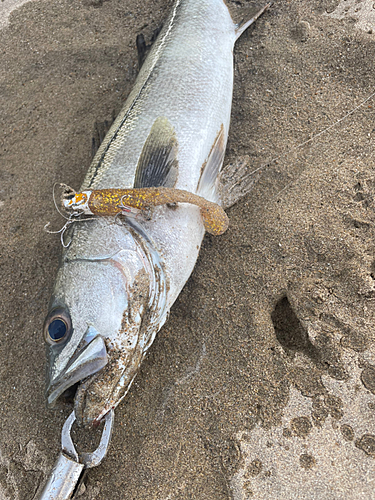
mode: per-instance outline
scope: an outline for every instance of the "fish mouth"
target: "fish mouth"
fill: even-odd
[[[96,373],[106,366],[108,359],[107,351],[104,339],[93,327],[89,327],[76,351],[66,366],[63,372],[53,379],[47,388],[46,394],[48,407],[53,407],[59,397],[70,388],[77,385],[78,383]]]

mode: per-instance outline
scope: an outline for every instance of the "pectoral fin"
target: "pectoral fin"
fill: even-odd
[[[175,130],[166,117],[158,117],[154,123],[151,129],[148,137],[143,147],[141,155],[138,162],[134,183],[134,188],[157,187],[161,186],[168,187],[174,187],[178,176],[178,162],[177,158],[178,146]]]

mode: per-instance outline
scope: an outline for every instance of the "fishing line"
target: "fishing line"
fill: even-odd
[[[61,187],[72,189],[70,187],[65,184],[55,182],[53,186],[53,192],[52,190],[53,200],[54,204],[57,211],[63,218],[67,220],[67,221],[71,219],[71,216],[72,214],[68,217],[61,212],[57,204],[55,196],[55,189],[58,184],[60,188]]]
[[[69,226],[75,222],[78,222],[78,220],[73,220],[73,217],[78,215],[80,214],[71,214],[70,218],[66,218],[66,222],[63,227],[59,230],[53,231],[47,229],[50,224],[50,222],[49,222],[45,225],[43,229],[48,233],[51,234],[57,234],[61,233],[60,237],[61,243],[64,248],[68,248],[70,246],[71,240],[66,244],[64,240],[64,235]]]
[[[295,146],[287,152],[282,154],[257,168],[248,174],[250,176],[261,170],[266,167],[270,166],[273,163],[287,156],[293,152],[301,148],[327,132],[328,131],[335,127],[340,123],[347,119],[347,118],[353,114],[367,102],[375,96],[375,91],[372,93],[358,105],[341,118],[325,129],[324,129],[310,138],[303,142]]]

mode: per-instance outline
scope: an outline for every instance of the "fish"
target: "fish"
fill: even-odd
[[[95,426],[122,401],[128,392],[143,360],[195,266],[206,228],[201,206],[228,207],[227,194],[234,186],[237,178],[226,175],[226,192],[222,182],[223,164],[229,128],[233,87],[233,50],[236,39],[269,7],[269,3],[251,19],[238,25],[234,23],[223,0],[176,0],[172,10],[140,70],[133,89],[96,153],[78,193],[66,193],[65,204],[77,209],[85,193],[101,193],[98,214],[73,218],[66,232],[70,243],[64,248],[43,330],[47,348],[47,404],[52,407],[59,398],[73,391],[75,413],[78,424],[86,427]],[[163,202],[151,204],[150,213],[119,209],[119,213],[104,214],[109,192],[155,193],[155,188],[169,195]],[[82,215],[74,210],[73,215]]]

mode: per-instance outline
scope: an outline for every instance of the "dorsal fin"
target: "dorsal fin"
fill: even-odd
[[[216,187],[217,178],[224,160],[226,141],[223,124],[220,129],[211,148],[209,155],[206,161],[203,165],[200,179],[198,185],[197,194],[205,198],[210,201],[216,202],[220,201]]]
[[[152,127],[144,145],[138,163],[134,183],[134,188],[149,187],[157,187],[161,186],[168,187],[174,187],[176,183],[178,174],[178,162],[177,158],[178,146],[175,130],[166,117],[158,117],[155,121]]]
[[[155,29],[150,40],[150,42],[147,46],[143,33],[137,35],[136,40],[136,44],[138,55],[138,69],[140,70],[152,46],[160,32],[163,26],[162,24],[157,28]]]
[[[113,123],[116,117],[115,110],[113,110],[111,118],[102,122],[96,121],[94,125],[94,133],[92,137],[92,160]]]

